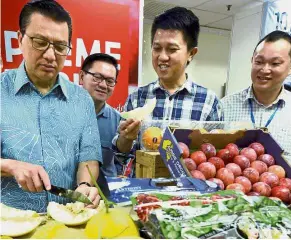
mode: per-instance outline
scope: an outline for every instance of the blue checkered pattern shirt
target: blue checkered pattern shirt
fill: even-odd
[[[129,111],[138,107],[141,107],[145,105],[147,99],[156,98],[157,102],[156,106],[152,114],[149,118],[155,120],[180,120],[203,121],[223,121],[223,114],[221,105],[214,92],[196,84],[188,79],[175,93],[171,95],[160,85],[159,81],[153,82],[145,86],[137,88],[139,89],[131,94],[130,94],[125,105],[124,111]]]
[[[158,120],[166,120],[167,123],[175,120],[192,121],[222,121],[224,120],[221,104],[214,92],[196,84],[189,79],[187,79],[183,85],[174,94],[170,95],[160,84],[158,80],[147,85],[139,88],[129,96],[124,107],[124,111],[128,111],[144,106],[148,99],[157,98],[157,103],[152,114],[145,121]],[[140,141],[136,141],[133,146],[132,153],[136,150],[141,148]],[[118,138],[118,133],[112,141],[114,150],[117,151],[116,142]],[[140,139],[139,135],[138,139]]]

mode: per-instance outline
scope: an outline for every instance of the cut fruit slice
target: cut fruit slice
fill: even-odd
[[[0,228],[0,235],[4,235],[12,237],[16,237],[24,235],[29,233],[35,229],[42,222],[43,218],[39,216],[37,212],[29,210],[22,210],[7,206],[5,204],[1,203],[0,207],[1,211]]]
[[[22,219],[24,218],[16,219],[18,218],[6,219],[2,219],[1,217],[0,224],[1,228],[0,229],[0,235],[4,235],[12,237],[18,237],[29,233],[39,226],[42,221],[42,218],[40,217],[31,217],[33,218]]]
[[[17,218],[21,217],[23,218],[38,217],[39,215],[36,211],[28,210],[24,210],[18,209],[11,207],[8,206],[2,203],[0,203],[0,206],[1,218],[9,219],[12,218]]]
[[[142,107],[139,107],[130,111],[126,112],[121,112],[120,114],[122,118],[127,119],[131,118],[137,120],[143,120],[152,113],[156,105],[157,100],[155,99],[157,98],[152,98],[154,99],[148,99],[146,104]]]
[[[51,202],[48,204],[47,211],[48,215],[52,217],[55,220],[59,222],[63,223],[68,226],[75,226],[80,225],[85,223],[94,215],[98,213],[100,209],[104,208],[104,202],[100,200],[100,203],[97,209],[93,209],[85,208],[84,204],[83,204],[79,202],[73,203],[69,203],[66,205],[59,204],[55,202]]]

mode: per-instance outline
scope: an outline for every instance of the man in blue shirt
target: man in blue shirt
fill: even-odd
[[[199,20],[192,11],[181,7],[174,7],[157,16],[154,20],[151,31],[152,57],[152,64],[158,76],[158,80],[147,85],[137,89],[134,93],[130,94],[125,105],[125,111],[129,111],[145,105],[148,99],[156,98],[157,102],[153,112],[149,118],[151,120],[163,120],[167,121],[174,120],[207,121],[219,121],[223,120],[223,116],[221,104],[214,92],[199,85],[190,80],[185,71],[197,52],[198,37],[200,29]],[[132,149],[133,143],[138,136],[140,128],[140,121],[133,119],[128,119],[120,124],[119,129],[119,134],[113,139],[113,143],[119,151],[126,153]]]
[[[92,186],[91,178],[86,168],[87,164],[97,179],[99,171],[99,162],[102,163],[102,159],[98,127],[95,114],[93,101],[87,91],[62,78],[59,74],[64,65],[65,59],[71,48],[72,27],[70,15],[55,1],[44,0],[27,3],[22,10],[19,19],[20,29],[18,36],[19,45],[22,52],[24,60],[18,69],[10,70],[1,75],[1,108],[2,112],[1,121],[1,201],[5,204],[17,208],[34,210],[38,212],[46,212],[47,202],[54,201],[66,204],[68,200],[51,194],[42,190],[51,188],[51,184],[81,192],[89,197],[93,203],[90,207],[97,207],[100,197],[96,188]]]
[[[117,170],[114,161],[114,153],[112,149],[112,140],[117,131],[120,120],[120,113],[105,102],[113,93],[117,80],[118,73],[119,73],[117,60],[113,57],[107,54],[100,53],[96,53],[88,56],[83,62],[80,73],[80,82],[89,93],[94,101],[96,114],[97,116],[99,131],[101,138],[103,161],[101,169],[105,176],[113,177],[117,177]]]

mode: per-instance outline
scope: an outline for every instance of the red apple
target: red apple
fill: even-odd
[[[218,151],[217,156],[217,157],[221,158],[224,162],[226,164],[232,161],[232,156],[229,150],[227,149],[222,149]]]
[[[279,179],[277,175],[273,173],[269,172],[266,172],[262,174],[261,175],[259,179],[260,182],[264,182],[270,186],[272,188],[278,185],[279,185]]]
[[[255,142],[251,144],[250,143],[249,147],[255,150],[256,153],[258,157],[263,154],[265,153],[265,149],[263,145],[261,143]]]
[[[264,182],[258,182],[254,184],[253,185],[252,190],[255,192],[259,193],[262,197],[263,196],[269,197],[271,194],[271,187],[267,184]]]
[[[283,186],[288,187],[288,188],[291,192],[291,179],[287,178],[281,178],[279,181],[279,186]]]
[[[237,190],[241,191],[245,193],[246,190],[244,189],[246,188],[242,187],[244,186],[238,183],[234,183],[229,185],[226,187],[227,191],[229,189]]]
[[[280,178],[278,179],[284,178],[286,174],[284,168],[278,165],[273,165],[268,168],[268,172],[271,172],[275,174]]]
[[[256,192],[251,192],[247,193],[247,196],[260,196],[260,193]]]
[[[220,179],[216,178],[212,178],[208,179],[208,180],[213,182],[217,184],[220,188],[222,190],[224,190],[224,185],[222,181]]]
[[[235,157],[233,161],[235,163],[240,166],[241,170],[245,170],[243,169],[250,167],[250,160],[246,157],[242,155],[239,155]]]
[[[205,144],[202,144],[200,148],[203,153],[204,151],[205,156],[206,154],[207,159],[208,159],[215,156],[216,154],[216,150],[214,146],[212,144],[208,143],[203,143]]]
[[[246,147],[247,148],[243,148],[240,152],[240,155],[242,155],[248,158],[250,161],[251,162],[255,161],[257,159],[257,155],[254,149]]]
[[[183,161],[186,167],[189,171],[196,170],[197,167],[195,161],[190,158],[186,158],[184,159],[183,160]]]
[[[234,176],[232,172],[226,168],[222,168],[217,171],[216,178],[219,178],[223,182],[225,187],[232,183],[234,183]]]
[[[199,165],[197,170],[201,171],[205,177],[207,179],[215,177],[216,173],[216,169],[214,165],[212,163],[208,162],[204,162]]]
[[[275,160],[274,159],[271,155],[267,154],[263,154],[259,156],[258,159],[259,160],[267,164],[268,167],[275,164]]]
[[[226,150],[227,148],[230,152],[232,158],[233,158],[238,155],[239,155],[239,149],[237,145],[233,143],[230,143],[226,145],[225,148]]]
[[[226,168],[230,170],[234,175],[234,177],[237,177],[241,175],[242,173],[242,171],[240,167],[238,167],[240,166],[234,163],[228,163],[226,166]]]
[[[288,203],[290,202],[290,191],[287,187],[283,186],[277,186],[273,188],[272,187],[271,195],[272,197],[276,197],[282,200],[283,202]]]
[[[238,183],[244,186],[245,190],[245,193],[247,193],[251,191],[252,187],[252,185],[249,179],[243,176],[240,176],[235,178],[235,183]]]
[[[218,157],[212,157],[208,159],[208,162],[212,163],[215,167],[217,171],[218,170],[221,168],[225,167],[224,161],[220,158]]]
[[[202,180],[206,180],[206,179],[202,172],[198,171],[199,170],[194,170],[190,172],[193,178],[201,179]]]
[[[268,167],[267,167],[266,163],[265,163],[261,161],[254,161],[251,163],[251,167],[255,169],[259,172],[260,175],[264,172],[268,171]]]
[[[243,172],[243,176],[247,177],[251,182],[253,184],[259,181],[259,177],[260,177],[259,173],[256,169],[249,167],[251,168],[246,168]]]
[[[182,151],[182,157],[184,158],[188,158],[190,154],[189,148],[188,147],[185,143],[181,142],[178,142],[178,144]]]
[[[193,152],[190,156],[190,158],[194,160],[197,166],[200,166],[198,165],[204,162],[206,162],[207,159],[205,155],[202,151],[197,151]]]

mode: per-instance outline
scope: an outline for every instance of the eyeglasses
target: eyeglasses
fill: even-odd
[[[82,70],[86,73],[89,74],[94,77],[93,78],[94,83],[100,84],[98,83],[101,83],[104,79],[105,81],[107,86],[112,87],[114,87],[116,85],[117,81],[115,79],[111,78],[106,78],[102,75],[98,73],[92,73],[88,71],[84,70]]]
[[[54,43],[47,40],[36,37],[32,37],[25,34],[25,35],[31,39],[32,43],[32,47],[36,49],[36,50],[45,51],[43,52],[47,51],[51,44],[54,48],[54,50],[57,55],[63,56],[67,56],[69,53],[71,49],[72,48],[64,44],[60,43]]]

